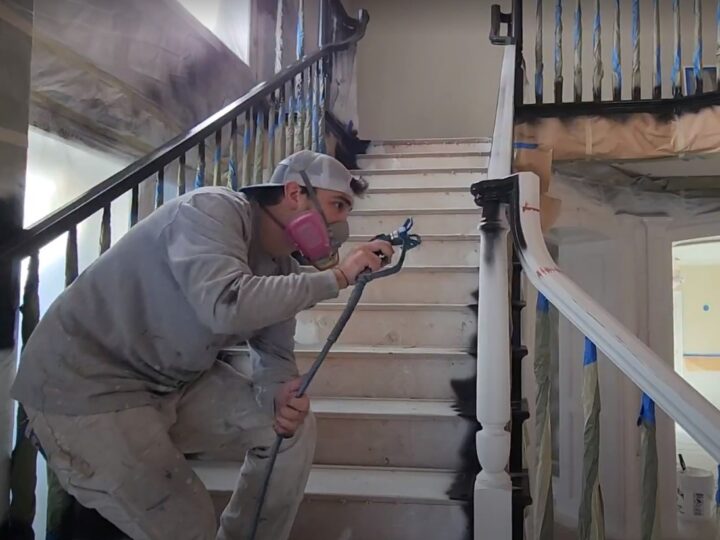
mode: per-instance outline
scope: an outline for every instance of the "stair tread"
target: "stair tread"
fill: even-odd
[[[487,173],[487,167],[439,167],[435,168],[404,168],[382,169],[355,169],[350,172],[355,176],[384,175],[401,174],[411,175],[414,174],[418,175],[427,174],[442,174],[465,173]]]
[[[455,418],[459,415],[453,408],[453,401],[447,400],[405,399],[390,399],[343,397],[318,397],[312,399],[312,410],[320,417],[350,417],[359,418],[377,417],[426,418]]]
[[[469,241],[467,240],[480,241],[480,233],[462,234],[443,234],[423,234],[422,238],[424,242],[431,241]],[[347,242],[364,242],[372,240],[372,235],[350,235]]]
[[[370,186],[366,193],[371,194],[420,193],[426,192],[430,193],[445,192],[470,193],[469,187],[461,186],[382,186],[374,187]]]
[[[480,215],[481,211],[480,207],[443,207],[439,208],[416,208],[394,209],[354,209],[351,216],[364,216],[408,214],[413,215],[429,215],[476,214]]]
[[[402,273],[438,273],[442,272],[447,273],[477,273],[479,269],[478,265],[448,265],[436,266],[425,265],[421,266],[403,266]]]
[[[357,311],[464,311],[468,309],[469,304],[465,303],[461,304],[455,303],[360,303],[356,308]],[[346,307],[346,303],[334,302],[324,302],[318,304],[309,311],[322,310],[326,310],[341,311]]]
[[[400,356],[404,357],[417,356],[460,357],[466,357],[467,354],[464,349],[434,348],[428,347],[399,347],[387,346],[335,345],[330,352],[329,356],[337,355],[380,356]],[[316,347],[299,346],[295,350],[295,356],[308,356],[315,357],[321,349],[320,345]],[[224,348],[223,353],[241,353],[249,351],[246,346]]]
[[[305,490],[306,497],[318,497],[401,502],[425,502],[439,504],[460,505],[461,501],[450,500],[446,494],[455,479],[456,473],[452,471],[440,470],[393,468],[313,465]],[[207,488],[211,491],[231,492],[235,489],[237,476],[242,462],[213,462],[193,461],[192,466]]]
[[[452,151],[420,152],[398,153],[358,154],[357,159],[371,159],[375,160],[390,159],[404,159],[421,158],[444,157],[488,157],[491,152],[478,150],[476,151]]]
[[[455,138],[433,138],[411,139],[392,139],[374,140],[370,143],[374,146],[385,145],[411,145],[415,144],[419,145],[424,144],[457,144],[480,143],[488,143],[492,142],[492,139],[488,137],[459,137]]]

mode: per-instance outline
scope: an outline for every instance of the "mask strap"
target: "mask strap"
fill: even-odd
[[[301,170],[296,172],[298,172],[302,179],[308,192],[308,195],[311,201],[321,215],[327,227],[328,223],[324,213],[321,206],[314,187],[311,183],[305,171]]]
[[[262,205],[259,205],[260,207],[270,218],[281,230],[285,230],[285,227],[280,221],[273,213],[268,210],[268,208]]]

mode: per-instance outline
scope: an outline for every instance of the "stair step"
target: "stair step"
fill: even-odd
[[[413,217],[414,221],[413,231],[421,235],[425,233],[462,234],[472,234],[477,232],[482,212],[477,208],[418,208],[405,210],[387,209],[360,209],[353,211],[349,218],[350,229],[353,234],[362,235],[366,234],[371,235],[393,230],[400,226],[407,217]]]
[[[364,171],[382,169],[414,169],[447,167],[448,168],[461,168],[472,167],[487,168],[489,159],[489,152],[471,151],[445,151],[443,152],[426,152],[371,154],[359,155],[357,159],[358,166]]]
[[[462,350],[421,348],[369,347],[345,347],[337,346],[332,349],[312,383],[309,393],[312,398],[341,396],[358,398],[403,399],[423,398],[437,400],[451,400],[455,397],[450,381],[472,377],[475,372],[475,359]],[[247,348],[236,348],[224,351],[225,357],[241,372],[250,377],[252,370]],[[307,373],[318,354],[320,349],[297,348],[295,352],[299,373]]]
[[[373,141],[369,146],[367,150],[367,154],[380,154],[446,152],[453,151],[472,151],[489,152],[491,148],[491,139],[487,138],[452,138],[450,139],[425,139],[411,140],[401,139],[395,140]]]
[[[461,448],[473,428],[473,424],[453,411],[453,401],[350,398],[314,398],[311,404],[318,423],[318,438],[314,463],[328,465],[380,466],[461,469]]]
[[[358,209],[394,209],[398,211],[410,208],[479,208],[474,204],[474,199],[467,186],[453,187],[436,186],[404,187],[389,186],[370,188],[362,199],[356,201]]]
[[[407,253],[406,262],[407,266],[431,266],[462,265],[477,266],[479,262],[479,248],[480,234],[422,234],[423,245]],[[360,243],[370,241],[372,237],[368,235],[352,235],[347,243],[342,247],[340,252],[343,256]]]
[[[453,408],[452,400],[404,399],[352,398],[342,397],[314,398],[312,408],[318,417],[337,419],[389,419],[393,420],[404,419],[420,420],[428,418],[439,419],[458,418]]]
[[[465,304],[360,304],[352,316],[338,340],[338,344],[349,345],[416,347],[461,348],[467,345],[472,335],[477,331],[476,315]],[[297,317],[296,342],[306,346],[318,346],[324,342],[345,306],[345,303],[322,303],[308,311],[301,312]]]
[[[453,471],[392,468],[319,466],[312,467],[306,487],[305,498],[299,510],[291,535],[291,540],[359,540],[371,538],[403,540],[453,538],[464,538],[469,532],[469,525],[463,512],[464,503],[448,499],[447,493],[456,477]],[[224,507],[235,487],[241,463],[213,462],[193,462],[195,471],[211,492],[218,512]]]
[[[419,187],[423,186],[440,187],[464,187],[469,189],[472,184],[487,177],[487,169],[475,167],[459,168],[442,168],[389,169],[367,170],[352,170],[353,175],[364,178],[371,188],[391,186],[396,187]]]
[[[423,267],[405,266],[399,274],[371,282],[364,290],[362,298],[362,303],[424,303],[428,304],[447,303],[454,303],[463,304],[472,302],[472,292],[478,289],[478,266],[429,266]],[[341,292],[339,297],[333,302],[346,302],[352,293],[352,288],[347,288]]]

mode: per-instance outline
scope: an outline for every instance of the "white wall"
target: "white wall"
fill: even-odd
[[[358,46],[358,89],[360,124],[360,135],[365,138],[406,138],[488,136],[492,134],[495,114],[502,51],[489,43],[490,4],[503,2],[484,0],[448,0],[441,2],[430,0],[350,0],[348,12],[355,14],[358,8],[367,8],[370,18],[367,34]]]
[[[65,141],[40,130],[31,127],[29,131],[27,178],[25,201],[25,228],[73,200],[95,185],[128,165],[130,161]],[[65,249],[67,236],[63,235],[40,251],[40,293],[42,313],[64,287]],[[78,227],[79,270],[83,270],[97,257],[99,250],[100,213],[96,213]],[[112,203],[112,237],[114,242],[127,230],[129,223],[130,198],[128,193]]]
[[[178,0],[178,2],[216,36],[245,63],[249,63],[250,23],[251,17],[251,0]]]

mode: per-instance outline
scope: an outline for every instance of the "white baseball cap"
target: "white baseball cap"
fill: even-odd
[[[304,183],[299,171],[304,171],[313,187],[341,192],[353,198],[355,195],[351,188],[352,175],[346,167],[336,159],[328,155],[314,152],[309,150],[302,150],[282,160],[275,169],[270,179],[267,183],[251,185],[242,188],[242,192],[265,188],[282,186],[290,182],[296,182],[302,186]]]

